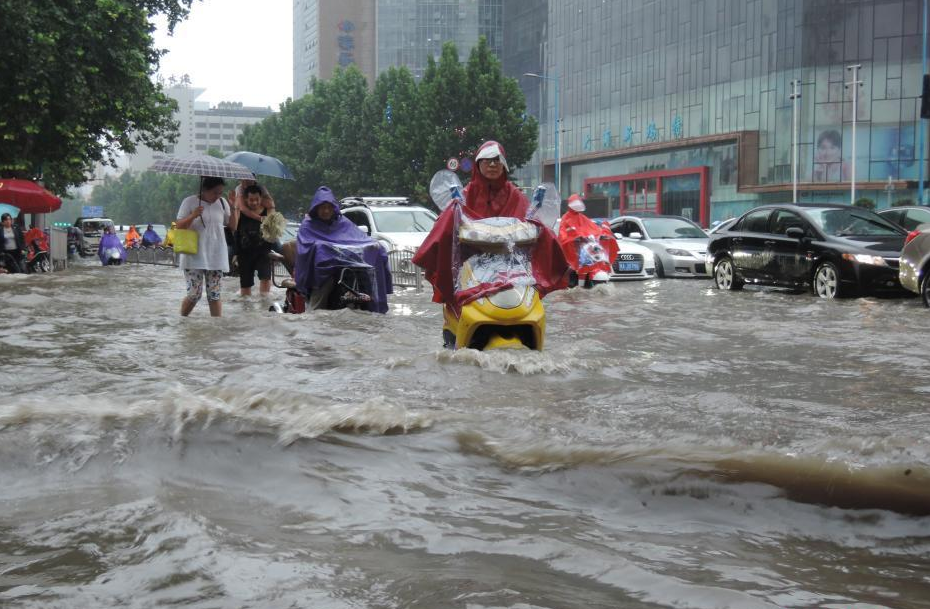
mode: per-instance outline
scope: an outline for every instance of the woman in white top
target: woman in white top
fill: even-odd
[[[6,270],[11,273],[22,273],[25,266],[23,252],[25,249],[25,242],[22,232],[19,227],[14,224],[11,214],[7,213],[2,213],[2,228],[0,228],[0,252],[6,255],[4,263],[10,266]]]
[[[180,207],[176,224],[178,229],[190,229],[198,231],[198,246],[196,254],[180,254],[179,267],[184,271],[187,285],[187,293],[181,304],[181,316],[188,316],[202,296],[205,282],[207,287],[207,298],[211,316],[221,317],[221,284],[223,273],[229,271],[229,265],[224,225],[235,231],[238,223],[238,204],[230,205],[222,196],[225,184],[223,178],[205,177],[201,179],[200,196],[193,195],[185,198]]]

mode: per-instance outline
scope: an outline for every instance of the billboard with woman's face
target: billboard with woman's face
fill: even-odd
[[[856,175],[859,181],[883,181],[889,179],[917,179],[917,164],[915,160],[914,126],[870,124],[857,125]],[[814,144],[812,182],[835,182],[850,181],[852,172],[851,151],[852,130],[850,126],[823,129],[818,132]]]

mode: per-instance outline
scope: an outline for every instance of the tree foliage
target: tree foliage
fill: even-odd
[[[529,161],[537,143],[538,123],[525,115],[525,101],[515,80],[502,75],[500,63],[482,37],[463,66],[453,43],[446,43],[438,62],[431,61],[419,84],[405,67],[391,68],[380,75],[369,92],[362,74],[353,66],[336,72],[331,79],[314,81],[307,96],[284,103],[279,113],[245,129],[239,141],[240,148],[274,156],[289,166],[297,181],[289,183],[276,181],[272,189],[278,208],[293,216],[305,208],[317,186],[328,184],[339,197],[371,194],[408,196],[426,202],[429,181],[434,172],[444,167],[448,157],[471,157],[481,143],[492,138],[504,144],[512,171]]]
[[[331,79],[313,81],[310,93],[299,99],[286,101],[277,113],[245,129],[239,141],[239,148],[277,157],[288,166],[296,180],[290,181],[259,177],[270,190],[280,211],[295,219],[305,210],[316,188],[325,183],[340,197],[354,195],[403,195],[427,203],[430,177],[445,166],[448,157],[470,157],[486,139],[496,139],[504,145],[511,170],[526,164],[535,149],[538,125],[534,119],[525,117],[525,102],[515,80],[502,76],[500,64],[482,39],[463,66],[453,43],[447,43],[438,62],[431,62],[419,84],[406,67],[392,68],[381,74],[370,91],[362,74],[355,66],[337,70]],[[197,191],[196,178],[145,173],[109,178],[94,190],[90,203],[103,206],[108,216],[118,223],[149,222],[168,223],[173,219],[182,198]]]
[[[89,170],[99,161],[112,161],[116,152],[133,153],[140,142],[159,151],[176,137],[176,125],[171,115],[176,105],[153,80],[162,52],[154,47],[152,15],[166,15],[171,30],[186,15],[193,0],[0,0],[0,62],[3,93],[0,97],[0,175],[30,178],[41,177],[48,188],[62,193],[67,186],[83,183]]]

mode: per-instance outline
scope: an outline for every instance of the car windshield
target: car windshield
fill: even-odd
[[[842,208],[816,208],[805,210],[817,226],[828,235],[840,237],[851,236],[898,236],[902,233],[891,223],[874,213],[864,209]]]
[[[641,221],[650,239],[673,239],[696,238],[706,238],[706,234],[701,228],[686,220],[678,218],[641,218]]]
[[[99,222],[93,221],[91,222],[85,222],[83,227],[84,232],[102,232],[106,226],[111,224],[107,222]]]
[[[427,210],[397,209],[399,210],[379,210],[373,214],[378,231],[386,233],[415,232],[430,232],[436,218]]]
[[[281,238],[282,242],[287,242],[296,239],[297,234],[299,230],[300,225],[297,223],[291,223],[289,222],[284,229]]]

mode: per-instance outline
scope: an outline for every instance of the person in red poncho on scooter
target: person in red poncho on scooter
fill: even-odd
[[[457,293],[455,284],[457,269],[453,268],[454,229],[457,225],[456,214],[461,213],[474,220],[496,217],[509,217],[525,219],[530,207],[529,201],[519,189],[508,180],[508,167],[503,147],[497,141],[486,141],[477,151],[471,180],[464,190],[464,205],[459,212],[459,206],[451,205],[444,210],[412,260],[417,265],[424,269],[426,279],[433,285],[433,302],[441,303],[457,313],[465,303]],[[550,292],[567,287],[569,267],[551,229],[538,223],[542,230],[532,249],[533,275],[540,298]],[[468,255],[462,255],[457,259],[464,260]]]
[[[576,283],[582,283],[585,288],[593,287],[593,283],[602,283],[610,280],[611,266],[619,251],[616,239],[606,223],[599,225],[584,214],[585,206],[582,200],[577,194],[573,194],[569,199],[567,212],[562,216],[559,227],[558,241],[569,264],[577,275]]]

